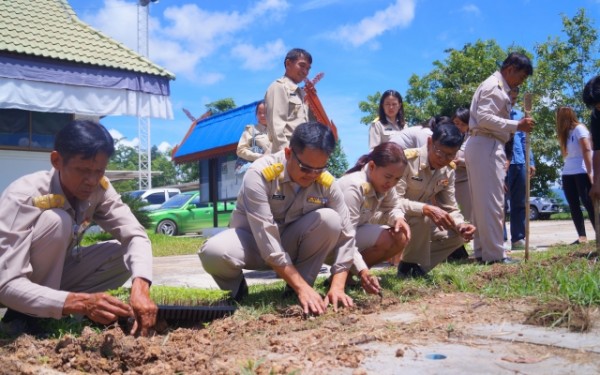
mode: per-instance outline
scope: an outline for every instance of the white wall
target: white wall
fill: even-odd
[[[48,170],[51,168],[50,157],[50,152],[36,152],[5,150],[0,150],[0,191],[3,191],[11,182],[24,175],[41,170]]]

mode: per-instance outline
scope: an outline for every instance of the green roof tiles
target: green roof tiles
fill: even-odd
[[[79,20],[66,0],[0,0],[0,52],[7,52],[42,57],[109,68],[121,69],[140,73],[167,77],[171,79],[175,78],[174,74],[159,66]]]

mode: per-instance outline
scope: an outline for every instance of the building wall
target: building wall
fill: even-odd
[[[42,170],[48,170],[51,168],[50,157],[50,152],[32,152],[9,150],[0,150],[0,191],[2,191],[13,181],[20,177],[30,173]]]

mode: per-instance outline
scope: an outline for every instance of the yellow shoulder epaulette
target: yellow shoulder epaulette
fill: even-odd
[[[109,186],[110,188],[110,183],[109,179],[105,176],[104,175],[100,181],[100,185],[104,190],[108,190]]]
[[[372,121],[372,123],[374,123],[378,121],[379,121],[379,116],[375,117]]]
[[[328,188],[330,187],[335,180],[335,177],[328,172],[326,172],[328,171],[322,172],[316,180],[316,182]]]
[[[371,183],[368,182],[364,182],[362,185],[363,190],[364,194],[369,194],[372,188],[372,187]]]
[[[418,156],[419,154],[419,149],[412,148],[414,149],[408,149],[404,150],[405,155],[407,158],[408,159],[412,159]]]
[[[63,207],[65,203],[65,196],[58,194],[49,194],[41,196],[35,197],[32,201],[34,206],[43,210],[55,208]]]
[[[456,170],[456,165],[454,161],[451,161],[448,165],[450,168],[454,170],[455,168]]]
[[[284,168],[283,164],[281,163],[276,163],[265,167],[262,171],[263,175],[267,181],[272,181],[283,172]]]

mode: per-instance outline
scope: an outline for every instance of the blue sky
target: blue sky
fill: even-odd
[[[363,115],[358,108],[358,103],[377,91],[396,89],[404,96],[411,74],[423,75],[432,70],[434,60],[444,60],[446,48],[459,48],[478,39],[494,39],[505,48],[515,43],[529,49],[553,36],[562,36],[561,13],[571,18],[579,8],[584,8],[597,27],[600,21],[600,0],[482,0],[478,1],[410,0],[196,0],[162,0],[149,6],[149,58],[177,75],[177,79],[170,84],[174,120],[151,119],[151,143],[162,148],[179,144],[191,124],[181,108],[186,108],[196,117],[205,112],[205,103],[231,96],[239,106],[262,98],[267,87],[275,79],[283,75],[283,58],[289,49],[299,47],[308,50],[314,56],[310,78],[321,71],[326,75],[316,86],[320,98],[330,118],[336,123],[349,162],[352,166],[357,158],[368,151],[368,128],[359,122]],[[67,0],[82,20],[135,50],[137,41],[137,0]],[[101,121],[105,126],[135,145],[137,140],[137,120],[133,117],[106,117]]]

